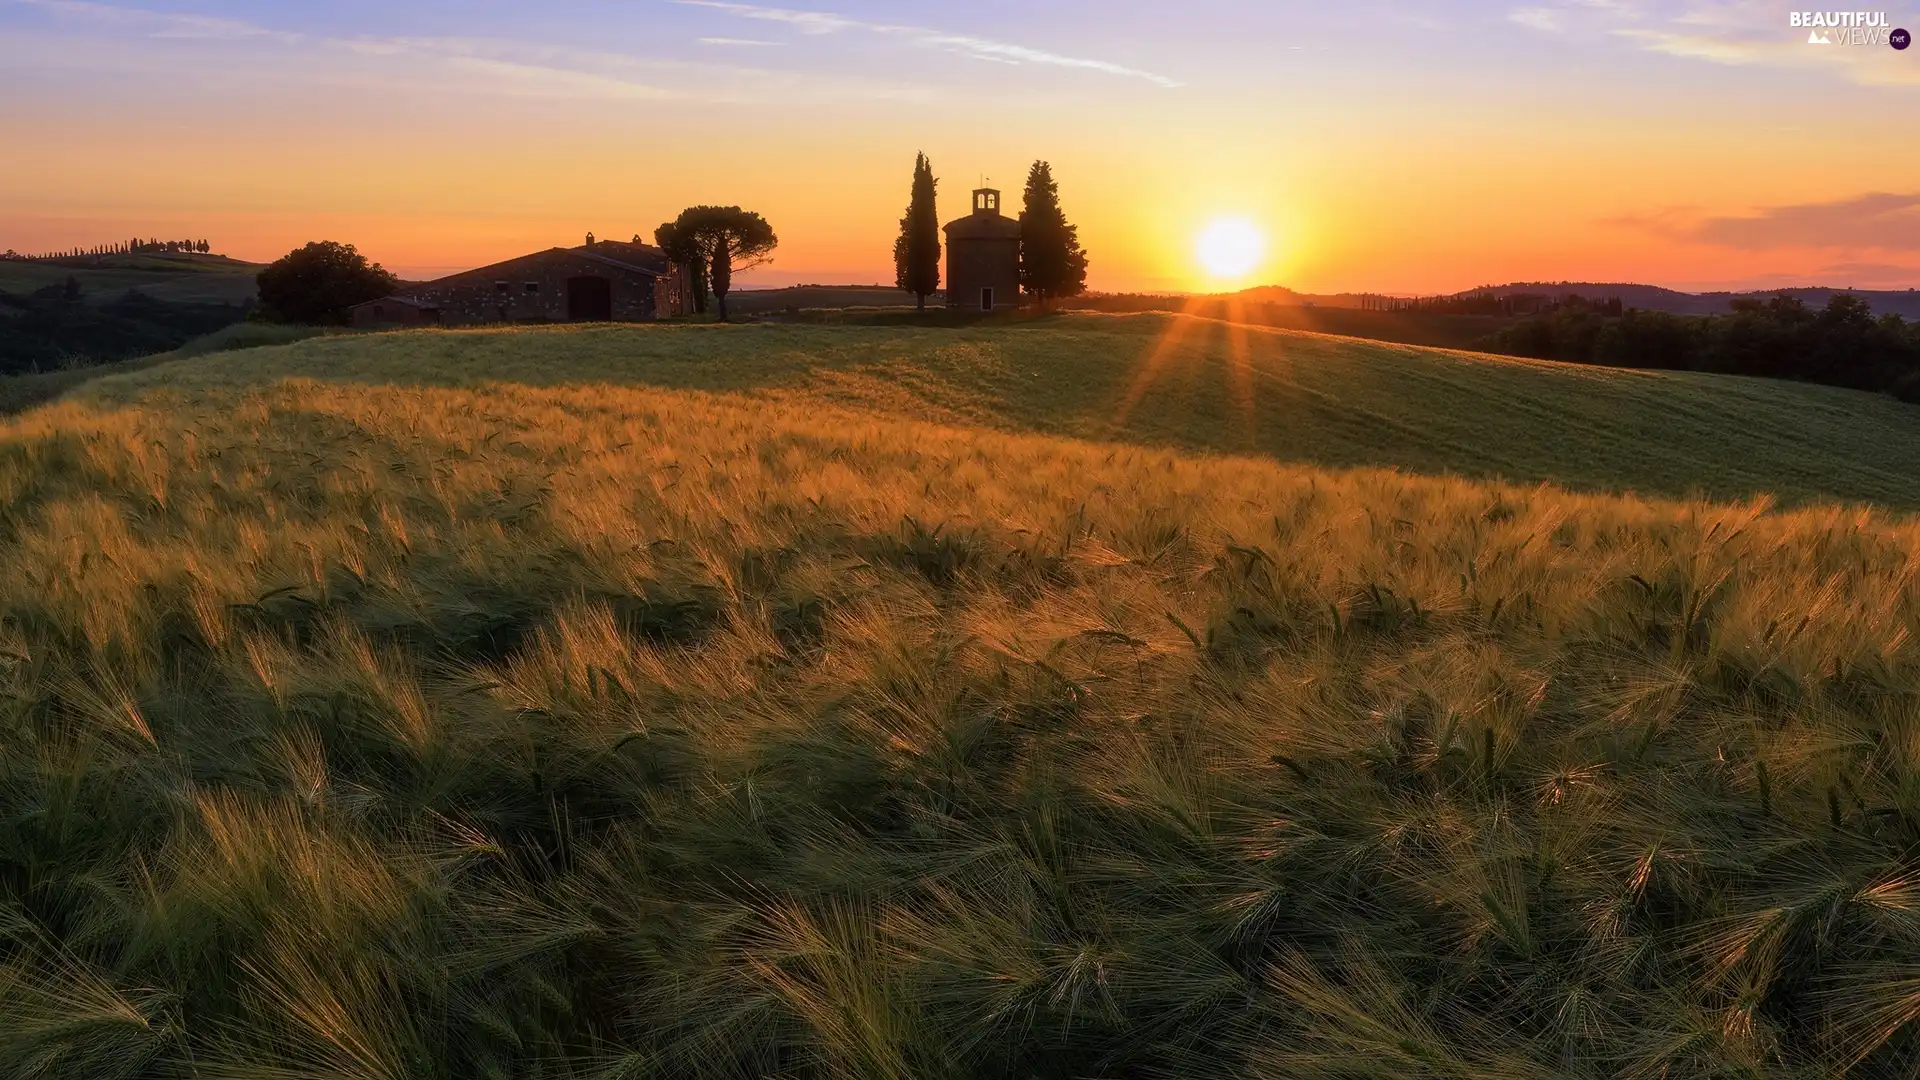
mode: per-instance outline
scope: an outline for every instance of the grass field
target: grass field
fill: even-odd
[[[914,296],[896,288],[850,285],[801,285],[775,289],[753,289],[735,290],[729,293],[729,310],[735,317],[782,311],[790,308],[911,307],[915,305]],[[929,299],[929,307],[944,304],[944,293]]]
[[[176,350],[131,360],[71,367],[59,370],[0,377],[0,416],[12,414],[55,399],[83,385],[112,375],[141,370],[177,359],[219,352],[288,343],[336,331],[317,328],[257,323],[239,323],[191,341]]]
[[[1109,313],[1175,311],[1254,325],[1356,337],[1413,345],[1458,349],[1477,349],[1489,341],[1498,331],[1516,321],[1513,317],[1457,315],[1414,311],[1383,311],[1261,299],[1261,290],[1252,290],[1250,294],[1219,296],[1172,296],[1145,294],[1110,294],[1085,296],[1068,301],[1074,309]]]
[[[349,383],[469,386],[495,379],[546,387],[610,382],[815,401],[933,422],[1272,457],[1333,467],[1372,466],[1665,495],[1866,501],[1897,509],[1920,509],[1920,409],[1878,395],[1742,377],[1597,368],[1430,350],[1165,315],[1083,316],[963,329],[783,325],[529,330],[509,333],[417,333],[310,343],[297,349],[248,354],[247,377],[305,376]],[[201,369],[180,368],[181,378],[202,379]]]
[[[170,1078],[791,1077],[1569,1078],[1915,1076],[1920,1012],[1920,522],[1815,496],[1909,502],[1915,425],[1901,405],[1839,391],[1517,363],[1291,335],[1238,330],[1133,317],[942,332],[820,327],[698,327],[359,336],[188,358],[94,381],[0,428],[0,1075]],[[1795,491],[1802,507],[1584,493],[1530,483],[1557,467],[1594,486],[1665,486],[1711,455],[1717,489]],[[1476,451],[1529,486],[1300,462],[1466,470]],[[1156,444],[1271,453],[1194,455]]]

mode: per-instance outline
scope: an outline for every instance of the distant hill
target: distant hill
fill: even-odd
[[[81,285],[84,298],[95,304],[122,297],[131,290],[158,300],[187,303],[248,304],[257,296],[255,277],[264,266],[215,254],[163,253],[141,253],[38,260],[0,260],[0,292],[21,296],[74,277]]]
[[[1517,295],[1560,296],[1573,293],[1596,301],[1618,297],[1625,307],[1684,315],[1712,315],[1725,313],[1736,298],[1766,299],[1783,293],[1797,296],[1810,306],[1824,306],[1834,293],[1848,293],[1866,300],[1876,314],[1898,314],[1910,319],[1920,318],[1920,290],[1867,290],[1826,287],[1798,287],[1738,292],[1728,291],[1693,293],[1634,283],[1573,282],[1521,282],[1463,290],[1439,298],[1502,297]],[[1277,286],[1260,286],[1235,294],[1249,300],[1307,306],[1352,308],[1365,306],[1366,294],[1308,294]]]
[[[135,253],[55,259],[0,259],[0,374],[128,359],[166,351],[243,319],[257,295],[256,276],[261,266],[215,254]],[[68,295],[69,281],[78,286],[77,295]]]
[[[1908,318],[1920,318],[1920,290],[1865,290],[1829,287],[1798,287],[1762,290],[1689,293],[1653,286],[1624,283],[1567,282],[1551,283],[1512,283],[1485,289],[1467,290],[1455,295],[1464,296],[1491,292],[1496,295],[1527,293],[1554,296],[1570,293],[1598,299],[1618,297],[1626,307],[1690,315],[1724,314],[1735,299],[1766,299],[1783,294],[1797,296],[1810,306],[1824,306],[1832,295],[1839,293],[1854,295],[1868,302],[1876,314],[1898,314]]]

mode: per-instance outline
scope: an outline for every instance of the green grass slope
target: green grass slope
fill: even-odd
[[[1611,496],[995,430],[1084,428],[1148,442],[1312,448],[1282,421],[1316,424],[1336,459],[1366,456],[1376,428],[1442,463],[1467,457],[1475,423],[1511,437],[1523,425],[1482,404],[1468,421],[1424,402],[1477,387],[1541,429],[1488,452],[1583,465],[1552,438],[1604,398],[1643,423],[1680,416],[1640,380],[1284,335],[1248,343],[1254,426],[1243,444],[1230,336],[1213,353],[1203,324],[1154,364],[1166,320],[1067,321],[1055,326],[927,334],[686,327],[333,338],[179,360],[101,379],[0,424],[0,1076],[133,1080],[562,1078],[1488,1080],[1690,1077],[1903,1080],[1920,1072],[1920,521],[1872,509]],[[1826,426],[1812,449],[1842,463],[1846,396],[1681,381],[1689,406]]]
[[[56,399],[91,382],[114,375],[137,371],[183,358],[292,342],[339,331],[320,328],[257,323],[238,323],[194,339],[174,350],[129,360],[63,368],[53,371],[0,376],[0,416],[10,415]]]
[[[1163,315],[1081,316],[967,329],[786,325],[572,328],[353,337],[221,360],[215,369],[180,370],[181,378],[305,376],[339,381],[447,386],[502,379],[534,385],[622,384],[807,397],[923,419],[1089,438],[1241,453],[1327,466],[1382,466],[1588,489],[1739,498],[1767,492],[1789,502],[1825,498],[1920,509],[1920,409],[1884,397],[1830,388],[1738,377],[1596,368],[1443,351]]]
[[[0,261],[0,292],[23,295],[51,285],[63,284],[70,275],[81,283],[84,298],[97,303],[136,290],[159,300],[181,303],[244,304],[257,296],[256,276],[263,266],[217,255],[143,254],[60,260]]]
[[[781,288],[733,290],[729,295],[729,311],[737,316],[783,311],[789,308],[883,308],[914,307],[915,297],[897,288],[853,285],[800,285]],[[937,298],[929,298],[929,306],[944,304],[944,293]]]

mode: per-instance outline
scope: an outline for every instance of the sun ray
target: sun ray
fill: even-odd
[[[1169,317],[1164,331],[1155,339],[1146,356],[1137,366],[1134,377],[1108,429],[1110,435],[1123,428],[1156,380],[1162,368],[1180,346],[1187,334],[1198,321],[1193,313],[1199,309],[1201,301],[1191,298],[1183,303],[1182,311]]]
[[[1237,296],[1229,299],[1226,332],[1229,349],[1228,361],[1230,382],[1238,421],[1235,437],[1240,444],[1250,451],[1258,446],[1256,424],[1251,348],[1244,304]]]

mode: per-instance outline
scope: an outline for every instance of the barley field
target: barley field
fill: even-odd
[[[1142,318],[927,333],[827,327],[660,328],[345,336],[179,360],[99,380],[0,425],[0,1076],[113,1078],[1425,1078],[1911,1078],[1920,1068],[1920,616],[1911,414],[1890,401],[1810,387],[1575,369],[1275,333],[1238,354],[1225,327]],[[1717,435],[1710,499],[1658,494]],[[1595,441],[1672,420],[1661,456]],[[1248,355],[1253,407],[1236,394],[1235,355]],[[1371,401],[1375,440],[1344,416]]]
[[[1745,377],[1603,368],[1467,353],[1160,314],[1082,315],[968,328],[802,325],[556,328],[351,336],[289,350],[262,350],[235,367],[172,367],[165,374],[194,382],[233,369],[250,379],[308,377],[360,385],[467,387],[499,382],[548,387],[614,384],[721,392],[789,402],[818,402],[936,423],[1265,457],[1331,467],[1370,466],[1602,491],[1740,500],[1768,494],[1785,503],[1838,500],[1920,512],[1920,408],[1863,392]]]

